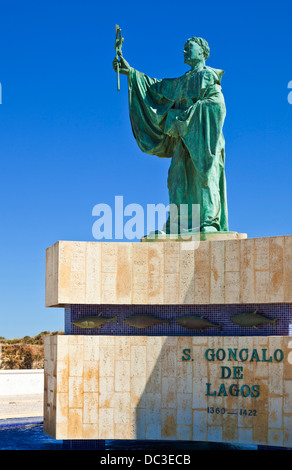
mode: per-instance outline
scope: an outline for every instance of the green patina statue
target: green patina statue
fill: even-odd
[[[114,70],[128,76],[130,119],[134,136],[141,150],[146,153],[164,158],[172,158],[168,175],[169,202],[179,208],[181,204],[188,204],[187,230],[193,231],[199,230],[206,233],[228,231],[228,222],[225,173],[225,143],[222,130],[226,112],[221,86],[221,79],[224,71],[204,65],[210,51],[207,41],[198,37],[192,37],[186,41],[183,52],[185,63],[192,68],[179,78],[158,80],[136,70],[129,65],[120,52],[113,62]],[[200,204],[200,227],[193,227],[192,222],[192,204]],[[164,227],[165,233],[170,233],[170,221],[169,218]],[[177,224],[179,233],[182,220],[178,211]]]

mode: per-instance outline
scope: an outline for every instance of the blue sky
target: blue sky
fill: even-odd
[[[123,195],[125,204],[169,203],[166,182],[170,160],[144,154],[140,151],[132,134],[128,113],[127,78],[121,76],[121,92],[116,91],[116,77],[113,70],[115,23],[120,25],[124,36],[123,53],[131,66],[155,78],[180,76],[187,71],[182,53],[185,40],[192,36],[202,36],[209,42],[211,53],[207,65],[226,70],[222,82],[227,109],[224,131],[226,143],[226,172],[230,230],[247,233],[250,238],[291,234],[292,105],[288,103],[288,84],[292,79],[291,2],[237,1],[182,2],[149,0],[145,2],[51,0],[47,2],[17,1],[2,2],[1,15],[0,81],[2,85],[2,102],[0,106],[1,204],[0,256],[1,336],[10,338],[63,329],[64,321],[63,309],[45,307],[45,249],[59,240],[94,241],[92,209],[98,202],[113,205],[115,195]]]

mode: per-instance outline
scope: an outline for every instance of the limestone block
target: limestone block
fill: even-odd
[[[287,302],[291,302],[292,300],[292,237],[290,236],[285,236],[284,239],[284,253],[283,266],[284,288],[284,301]]]
[[[120,303],[130,304],[132,300],[132,253],[131,244],[122,243],[117,246],[117,255],[116,253],[117,261],[116,289],[116,295]]]
[[[95,244],[91,243],[87,243],[86,246],[86,303],[90,304],[94,304],[97,300],[100,301],[101,297],[101,249],[102,245],[98,243]]]
[[[224,283],[225,261],[225,251],[224,253],[225,244],[221,242],[213,242],[211,245],[210,264],[210,303],[224,303]]]
[[[255,444],[292,447],[291,419],[292,413],[292,369],[291,351],[292,337],[281,336],[269,337],[192,337],[98,336],[61,336],[45,337],[44,432],[57,439],[174,439]],[[185,347],[190,350],[190,360],[183,360]],[[245,353],[240,360],[240,351]],[[78,355],[80,364],[75,364]]]
[[[240,257],[241,261],[240,266],[240,303],[255,303],[255,290],[254,267],[254,239],[246,239],[248,240],[243,240],[240,246]]]
[[[292,302],[292,235],[286,236],[249,239],[244,238],[203,241],[196,243],[183,241],[179,242],[152,243],[108,242],[76,242],[60,241],[46,250],[46,306],[64,306],[70,304],[168,305],[225,304],[275,303]]]
[[[280,302],[284,297],[284,265],[283,261],[284,243],[284,237],[277,237],[269,239],[269,260],[270,282],[270,302]]]
[[[154,244],[149,244],[148,251],[148,302],[151,304],[162,304],[164,297],[163,293],[164,289],[164,244],[161,245],[153,243]]]

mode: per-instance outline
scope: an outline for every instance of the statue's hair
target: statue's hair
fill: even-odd
[[[205,39],[198,37],[192,37],[187,40],[189,41],[193,41],[197,43],[197,44],[201,46],[205,59],[208,59],[210,54],[210,48],[208,43]]]

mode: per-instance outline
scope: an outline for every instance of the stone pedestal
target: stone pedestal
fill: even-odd
[[[63,440],[146,439],[192,440],[292,447],[291,421],[292,411],[291,329],[292,319],[292,236],[249,239],[243,238],[194,242],[140,243],[59,242],[47,249],[46,278],[46,306],[65,308],[65,335],[45,339],[45,386],[44,431],[51,436]],[[234,322],[233,316],[256,311],[264,322],[256,328]],[[180,324],[181,317],[204,317],[206,329],[190,329]],[[100,328],[85,328],[77,321],[86,317],[105,319],[106,323]],[[155,324],[142,328],[134,327],[131,320],[139,315],[154,317]]]
[[[178,242],[156,243],[82,242],[60,241],[46,250],[46,307],[62,307],[75,304],[88,305],[101,305],[105,304],[122,305],[195,305],[270,303],[290,303],[292,299],[292,236],[200,242]]]

